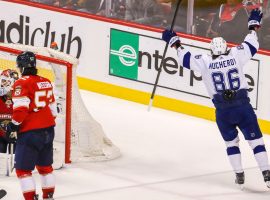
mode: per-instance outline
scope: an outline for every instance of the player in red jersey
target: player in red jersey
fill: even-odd
[[[56,105],[53,93],[53,86],[49,80],[41,76],[37,75],[36,60],[34,53],[27,51],[17,56],[16,62],[22,77],[14,83],[12,95],[13,105],[13,113],[11,122],[7,125],[7,138],[15,140],[17,136],[15,156],[15,167],[17,176],[19,179],[24,198],[27,200],[33,200],[38,199],[38,195],[36,193],[35,182],[32,176],[32,171],[36,167],[41,177],[41,183],[43,194],[43,199],[53,199],[53,196],[55,188],[55,178],[54,178],[52,165],[53,161],[53,148],[54,130],[56,113]]]
[[[0,153],[6,153],[8,143],[10,142],[3,136],[5,136],[7,124],[11,121],[12,113],[12,107],[11,90],[14,83],[18,78],[18,73],[14,70],[8,69],[1,72],[0,77]]]

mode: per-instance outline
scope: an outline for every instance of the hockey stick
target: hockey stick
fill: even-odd
[[[160,75],[162,70],[163,62],[167,52],[168,47],[168,43],[167,42],[163,53],[163,54],[158,72],[155,82],[151,95],[149,104],[148,109],[149,112],[151,108],[152,107],[153,101],[155,94],[156,90]],[[182,0],[178,0],[176,8],[174,14],[170,29],[172,32],[175,23],[176,17],[178,12],[179,6]]]
[[[14,153],[14,144],[12,143],[8,143],[6,153],[6,176],[10,176],[10,173],[12,173],[14,169],[13,155]],[[10,163],[9,161],[10,158]]]
[[[10,168],[9,165],[10,167],[9,163],[10,165],[9,160],[9,145],[11,144],[8,143],[6,151],[6,176],[10,176]]]
[[[0,199],[4,197],[7,193],[4,189],[0,189]]]
[[[11,157],[10,155],[10,160],[11,174],[13,172],[14,168],[14,162],[13,158],[14,152],[14,145],[12,142],[10,145],[10,153]]]

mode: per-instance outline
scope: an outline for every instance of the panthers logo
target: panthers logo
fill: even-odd
[[[2,120],[0,118],[0,131],[2,132],[6,132],[6,130],[7,124],[11,121],[6,119]]]
[[[14,91],[14,95],[17,96],[19,96],[21,94],[21,90],[22,90],[21,86],[17,86]]]
[[[11,99],[7,99],[9,100],[6,100],[5,105],[6,103],[7,108],[11,108],[13,103],[12,104],[12,100]]]

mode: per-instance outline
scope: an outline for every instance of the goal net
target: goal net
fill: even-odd
[[[53,49],[45,47],[36,47],[24,45],[0,43],[0,70],[9,69],[16,69],[16,56],[23,51],[31,51],[36,54],[37,62],[38,74],[51,80],[54,85],[54,93],[58,107],[59,112],[56,121],[55,145],[58,150],[54,155],[54,160],[61,160],[61,155],[67,163],[78,161],[97,161],[110,160],[120,156],[120,151],[104,133],[102,127],[91,115],[85,106],[80,94],[76,77],[76,68],[78,64],[78,59]]]

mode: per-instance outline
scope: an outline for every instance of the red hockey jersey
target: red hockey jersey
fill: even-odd
[[[56,116],[56,106],[55,99],[53,93],[53,88],[51,82],[47,79],[43,77],[36,75],[31,75],[27,76],[23,76],[14,83],[13,90],[12,98],[13,102],[13,110],[12,121],[16,124],[20,124],[19,133],[24,132],[31,130],[45,128],[56,125],[54,119]]]
[[[252,12],[251,11],[251,10],[262,7],[267,7],[267,1],[269,0],[267,0],[262,3],[258,2],[252,2],[249,4],[238,3],[237,5],[233,6],[227,4],[223,4],[220,11],[220,17],[221,23],[233,20],[238,12],[242,9],[246,9],[247,12]],[[248,17],[248,13],[247,14]]]
[[[11,121],[12,113],[12,102],[11,97],[9,97],[5,95],[6,96],[0,96],[0,137],[4,137],[3,136],[5,133],[6,126],[9,121]]]
[[[221,23],[233,20],[235,17],[237,13],[240,9],[244,8],[244,5],[241,3],[237,4],[237,5],[233,7],[227,4],[225,4],[223,5],[223,9],[221,13],[220,14],[220,19]]]

